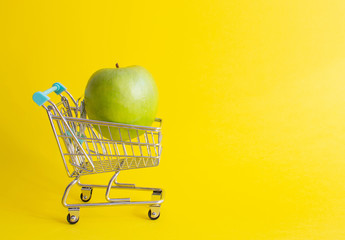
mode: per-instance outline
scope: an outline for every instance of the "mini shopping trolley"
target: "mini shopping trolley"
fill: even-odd
[[[117,182],[118,174],[123,170],[151,167],[158,166],[160,159],[162,148],[161,146],[162,136],[161,132],[162,120],[156,118],[154,127],[132,125],[92,120],[86,118],[86,113],[83,100],[78,99],[77,102],[61,83],[54,83],[51,88],[43,92],[36,92],[33,96],[34,102],[45,109],[48,115],[51,126],[58,145],[63,162],[68,176],[74,179],[66,188],[62,198],[62,205],[68,209],[67,221],[71,224],[76,224],[79,220],[79,211],[81,207],[111,206],[118,205],[127,205],[136,204],[149,206],[148,217],[153,220],[158,219],[160,215],[160,207],[164,200],[163,190],[159,188],[138,187],[133,184],[123,183]],[[110,193],[112,189],[123,189],[147,191],[151,191],[152,195],[151,200],[139,201],[134,201],[129,198],[111,198]],[[81,176],[93,174],[105,173],[106,172],[115,172],[107,185],[84,184],[80,182]],[[81,203],[67,203],[67,199],[71,188],[76,184],[81,187]],[[89,203],[94,188],[104,188],[106,201],[103,202]],[[61,101],[56,104],[53,103],[47,95],[54,92],[61,97]]]

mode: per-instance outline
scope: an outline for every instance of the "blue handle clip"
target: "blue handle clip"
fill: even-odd
[[[54,92],[58,95],[65,91],[67,88],[62,85],[63,84],[56,82],[58,83],[54,83],[52,87],[47,90],[43,92],[37,92],[33,94],[33,100],[38,106],[42,106],[44,103],[50,99],[47,95],[53,92]]]

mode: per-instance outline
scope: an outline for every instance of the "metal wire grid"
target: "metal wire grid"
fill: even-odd
[[[52,108],[48,108],[50,120],[63,158],[68,175],[72,177],[78,175],[85,175],[106,172],[158,166],[161,154],[161,120],[156,118],[156,122],[160,125],[159,127],[148,127],[111,123],[85,119],[85,113],[83,106],[83,101],[78,107],[70,107],[68,99],[62,96],[62,101],[56,105],[59,109],[65,121],[78,139],[79,145],[73,137],[60,115]],[[104,137],[106,130],[108,138]],[[118,133],[115,137],[113,133]],[[83,152],[88,153],[86,156]],[[82,146],[83,150],[79,148]]]

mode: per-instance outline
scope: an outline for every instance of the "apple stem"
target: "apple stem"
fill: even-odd
[[[117,62],[116,64],[116,68],[119,68],[119,64]]]

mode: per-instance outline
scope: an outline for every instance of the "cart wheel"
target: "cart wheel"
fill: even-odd
[[[160,213],[159,211],[158,216],[156,212],[152,213],[151,208],[148,212],[148,215],[151,220],[156,220],[160,217]]]
[[[88,198],[85,194],[85,197],[82,192],[80,196],[80,197],[83,202],[87,202],[90,201],[91,197],[91,193],[89,197]]]
[[[79,221],[79,217],[77,217],[74,215],[71,216],[70,212],[67,216],[67,221],[71,224],[75,224]]]
[[[90,190],[86,191],[85,191],[81,193],[80,197],[83,202],[87,202],[90,201],[91,197],[92,197],[92,193],[93,189]]]

